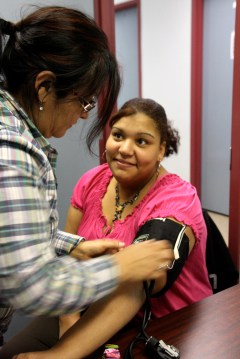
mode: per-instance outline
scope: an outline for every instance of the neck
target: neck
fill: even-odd
[[[119,191],[121,200],[125,200],[130,199],[128,198],[132,196],[137,192],[139,192],[141,194],[139,195],[143,194],[145,195],[155,182],[158,177],[158,173],[154,172],[151,176],[142,183],[144,184],[137,182],[139,183],[133,183],[130,185],[129,186],[129,182],[118,182],[116,179],[116,183],[118,186]]]
[[[157,178],[158,174],[154,172],[148,179],[141,187],[137,189],[137,186],[135,186],[134,191],[128,188],[127,192],[127,196],[125,190],[125,196],[122,195],[123,190],[122,192],[123,187],[121,187],[121,197],[120,195],[119,186],[118,182],[116,182],[115,189],[115,206],[114,217],[113,222],[122,218],[122,215],[126,206],[131,206],[140,198],[138,197],[143,198]]]

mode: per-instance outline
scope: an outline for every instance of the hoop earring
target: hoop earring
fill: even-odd
[[[38,90],[39,93],[40,88],[43,87],[46,89],[46,92],[43,97],[42,100],[39,100],[39,111],[43,111],[44,109],[44,102],[46,101],[44,101],[48,94],[49,88],[50,85],[49,84],[47,88],[45,85],[41,85],[39,89]]]
[[[101,158],[104,160],[106,160],[106,148],[102,154]]]
[[[157,168],[156,172],[157,176],[159,176],[161,164],[161,161],[157,162]]]

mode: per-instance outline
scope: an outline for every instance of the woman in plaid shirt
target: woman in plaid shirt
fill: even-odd
[[[167,261],[171,262],[173,255],[169,245],[155,241],[119,251],[123,244],[118,241],[101,240],[88,243],[79,235],[72,235],[58,230],[57,197],[55,171],[57,152],[50,145],[46,138],[64,136],[65,132],[81,118],[87,120],[89,111],[96,105],[97,98],[100,94],[103,100],[87,141],[89,147],[104,127],[111,113],[119,91],[120,83],[118,67],[115,58],[110,52],[106,36],[93,20],[77,10],[51,6],[38,8],[16,24],[0,19],[0,30],[2,42],[1,56],[0,121],[0,302],[0,334],[5,331],[12,313],[10,306],[32,315],[58,315],[78,310],[112,292],[120,283],[155,278],[159,276],[158,266]],[[106,254],[109,250],[118,251],[116,255],[107,255],[81,262],[73,257],[80,259]]]

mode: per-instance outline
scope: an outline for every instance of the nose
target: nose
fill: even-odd
[[[134,149],[132,141],[128,139],[127,139],[123,141],[121,141],[119,148],[119,153],[122,155],[129,156],[133,155]]]

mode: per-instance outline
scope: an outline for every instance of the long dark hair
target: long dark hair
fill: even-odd
[[[170,122],[167,118],[166,113],[163,107],[152,99],[134,98],[124,103],[117,113],[111,118],[110,123],[110,128],[119,120],[123,117],[127,117],[138,113],[142,113],[148,116],[154,121],[155,125],[159,132],[161,139],[161,143],[166,142],[166,148],[164,156],[167,157],[175,152],[176,154],[178,151],[178,147],[180,143],[180,137],[178,131],[172,127]],[[132,125],[129,123],[130,127]]]
[[[53,83],[58,100],[62,99],[76,89],[80,89],[80,94],[86,98],[102,94],[102,105],[98,112],[98,117],[93,124],[87,136],[87,142],[89,149],[94,140],[104,127],[110,116],[118,95],[120,86],[120,77],[117,62],[110,50],[106,35],[96,24],[94,20],[81,12],[77,10],[56,6],[48,6],[46,7],[39,7],[16,24],[0,19],[1,47],[1,76],[6,89],[13,95],[17,95],[27,112],[32,113],[33,105],[37,100],[37,95],[34,85],[37,74],[45,70],[53,71],[57,80]]]

